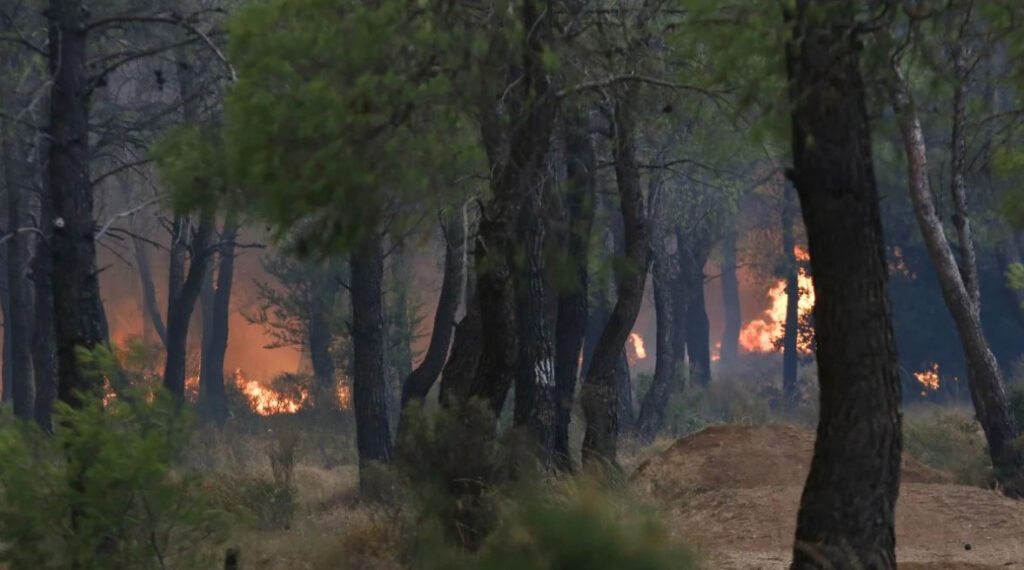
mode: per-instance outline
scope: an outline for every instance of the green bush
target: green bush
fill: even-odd
[[[57,404],[55,433],[50,437],[31,424],[14,421],[0,426],[0,562],[8,563],[12,569],[99,569],[196,568],[206,563],[211,546],[223,539],[226,529],[224,515],[209,506],[196,479],[174,471],[188,442],[192,424],[187,415],[163,393],[121,391],[119,397],[104,404],[99,394],[82,398],[87,403],[78,410]],[[92,353],[82,353],[79,358],[97,371],[124,377],[112,354],[104,348]]]
[[[971,411],[958,409],[924,408],[909,408],[905,413],[903,425],[903,443],[905,452],[928,466],[953,473],[958,483],[984,487],[990,486],[993,481],[992,465],[987,453],[983,434]]]
[[[546,482],[542,485],[519,486],[505,497],[498,526],[475,554],[441,549],[419,553],[425,568],[463,568],[469,570],[588,570],[598,568],[614,568],[620,570],[685,570],[698,568],[697,560],[693,553],[672,540],[654,512],[633,500],[625,488],[610,487],[590,480],[577,478],[564,481]]]
[[[297,507],[297,493],[295,488],[255,476],[241,475],[212,477],[205,482],[204,486],[214,505],[252,527],[259,530],[279,530],[291,528]]]

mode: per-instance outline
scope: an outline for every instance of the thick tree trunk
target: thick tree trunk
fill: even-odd
[[[13,132],[4,133],[2,147],[8,210],[7,273],[7,282],[9,293],[10,312],[5,323],[5,335],[10,335],[11,349],[11,397],[15,416],[26,420],[34,417],[35,388],[31,345],[34,314],[33,292],[28,279],[28,270],[31,252],[31,234],[18,230],[27,225],[27,199],[30,191],[23,186],[24,172],[19,177],[20,165],[17,144],[11,139]]]
[[[554,443],[554,451],[557,465],[564,470],[572,469],[571,452],[569,446],[569,429],[574,396],[580,372],[580,358],[587,326],[589,284],[588,273],[589,243],[594,221],[596,202],[596,157],[589,130],[589,122],[582,110],[566,117],[564,124],[566,159],[567,189],[564,197],[566,233],[565,240],[565,257],[571,277],[566,287],[559,291],[555,332],[555,401],[556,409]]]
[[[592,362],[583,383],[581,398],[586,424],[582,451],[584,462],[617,464],[617,452],[619,401],[615,380],[616,357],[621,353],[641,307],[648,263],[648,231],[636,154],[636,138],[632,88],[627,88],[623,97],[616,102],[614,113],[615,138],[613,156],[625,237],[627,267],[623,271],[618,286],[618,298],[615,306],[597,344]]]
[[[787,406],[795,405],[800,396],[797,382],[798,372],[798,361],[797,344],[799,328],[799,288],[797,260],[795,254],[795,241],[793,233],[794,211],[796,207],[794,191],[788,182],[783,188],[782,219],[782,243],[787,302],[785,318],[783,344],[783,399]]]
[[[891,83],[893,105],[898,115],[908,162],[908,184],[916,218],[938,278],[946,305],[957,327],[967,364],[969,386],[977,417],[985,433],[989,451],[997,475],[1008,493],[1018,495],[1024,493],[1024,455],[1012,444],[1018,434],[1018,428],[1009,407],[1001,371],[984,334],[980,316],[980,305],[977,294],[963,279],[976,275],[976,270],[963,270],[959,267],[935,209],[928,174],[926,141],[908,87],[900,69],[895,67]],[[967,213],[964,207],[956,214],[965,218]],[[960,223],[967,228],[970,223],[964,218]],[[974,244],[964,244],[972,250]],[[965,262],[971,258],[969,254],[964,257]]]
[[[422,361],[404,380],[402,389],[401,404],[403,409],[411,402],[422,403],[442,372],[451,344],[456,315],[462,298],[462,291],[465,278],[465,266],[466,224],[464,210],[460,206],[446,217],[442,230],[442,235],[445,242],[445,257],[442,284],[435,312],[429,345]]]
[[[860,42],[854,4],[836,0],[799,0],[793,38],[787,49],[792,126],[793,170],[789,172],[798,192],[808,238],[816,296],[817,358],[820,389],[820,413],[813,458],[800,503],[792,569],[854,568],[895,569],[894,511],[899,488],[901,447],[900,384],[888,296],[888,279],[863,80],[860,73]]]
[[[191,259],[186,277],[179,287],[175,267],[180,267],[176,261],[172,261],[169,289],[172,293],[168,299],[166,359],[163,382],[164,388],[177,398],[183,401],[185,396],[185,385],[188,331],[193,311],[200,294],[212,251],[212,241],[215,219],[212,207],[206,207],[200,215],[199,225],[191,242]],[[184,235],[174,237],[176,243],[185,239]]]
[[[54,302],[52,272],[53,264],[50,244],[52,233],[52,220],[49,195],[42,195],[39,211],[39,223],[46,237],[38,242],[32,263],[32,279],[35,290],[35,321],[32,342],[32,357],[36,392],[34,413],[37,424],[47,432],[52,431],[52,409],[58,393],[58,370],[54,321]]]
[[[738,356],[739,336],[742,327],[741,308],[737,270],[737,233],[730,233],[723,241],[722,249],[721,286],[723,305],[723,331],[719,353],[722,364],[734,364]]]
[[[54,314],[59,372],[59,399],[73,406],[81,405],[81,397],[97,388],[100,380],[79,362],[75,352],[80,348],[90,349],[107,342],[108,333],[100,296],[94,236],[93,198],[88,169],[89,93],[84,22],[84,8],[81,1],[51,0],[49,4],[49,63],[52,80],[50,103],[49,150],[48,174],[53,207],[53,266]]]
[[[317,408],[327,409],[331,404],[335,386],[335,366],[334,357],[331,350],[332,338],[332,328],[331,317],[334,313],[334,305],[336,301],[336,295],[334,291],[336,284],[324,282],[312,296],[309,309],[308,347],[314,376],[314,402]]]
[[[385,328],[383,302],[383,281],[384,259],[380,237],[373,237],[353,252],[351,262],[352,341],[353,345],[353,400],[356,419],[357,446],[360,470],[360,487],[365,490],[370,482],[365,477],[365,469],[373,462],[385,464],[390,461],[392,450],[387,407],[388,390],[385,367]]]
[[[517,321],[519,326],[520,352],[517,370],[513,426],[527,428],[536,445],[539,458],[546,463],[553,459],[555,426],[555,394],[554,345],[549,318],[545,259],[548,230],[548,223],[542,211],[545,183],[530,190],[524,198],[517,230],[519,242],[524,249],[523,261],[517,272],[519,283],[517,290]]]
[[[212,301],[210,331],[209,337],[204,336],[203,354],[201,365],[200,385],[204,402],[203,408],[210,419],[222,426],[228,418],[228,409],[224,375],[226,350],[228,345],[230,304],[233,281],[235,250],[235,243],[239,228],[237,223],[230,215],[224,224],[219,251],[219,262],[216,285]]]

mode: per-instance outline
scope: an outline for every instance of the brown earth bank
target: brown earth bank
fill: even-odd
[[[674,534],[704,551],[708,568],[728,570],[781,569],[788,565],[800,495],[812,453],[815,433],[787,425],[747,426],[715,426],[678,440],[667,450],[641,464],[631,478],[637,488],[666,508]],[[896,530],[900,568],[911,570],[953,570],[1024,569],[1024,505],[990,490],[953,484],[952,476],[904,456],[901,490],[897,508]]]

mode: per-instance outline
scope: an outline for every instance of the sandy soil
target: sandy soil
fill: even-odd
[[[769,426],[717,426],[677,441],[667,450],[640,465],[632,478],[637,487],[668,509],[671,528],[681,538],[705,551],[709,568],[727,570],[783,569],[787,567],[801,488],[808,469],[815,434],[790,426],[773,425]],[[897,510],[897,535],[899,568],[906,570],[965,570],[1024,569],[1024,502],[1016,502],[989,490],[953,484],[950,474],[934,470],[910,458],[903,458],[904,474]]]

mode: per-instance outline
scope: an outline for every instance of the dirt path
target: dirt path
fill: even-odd
[[[672,447],[638,467],[633,479],[637,487],[667,507],[674,533],[704,550],[710,568],[726,570],[786,569],[795,528],[796,512],[813,445],[813,433],[788,426],[723,426],[711,428],[677,441]],[[906,570],[951,570],[1024,569],[1024,505],[988,490],[951,484],[951,477],[905,457],[903,483],[897,509],[897,534],[899,567]]]

